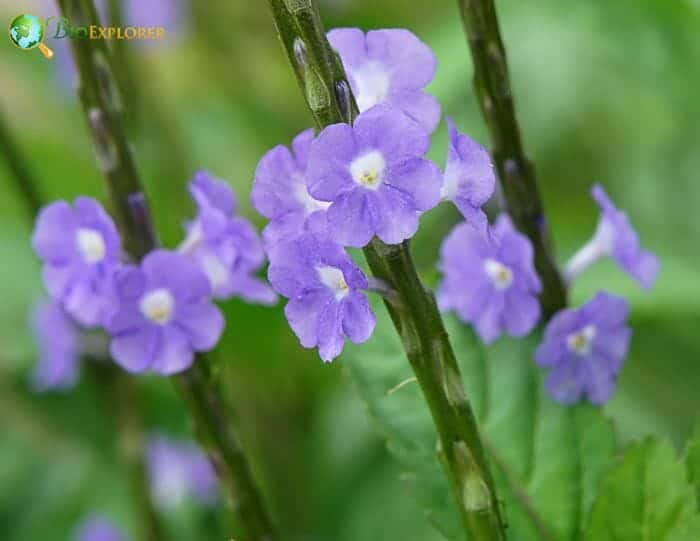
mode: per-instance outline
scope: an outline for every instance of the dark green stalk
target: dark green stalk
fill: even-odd
[[[166,536],[150,496],[143,451],[144,430],[143,421],[134,398],[135,390],[131,380],[108,360],[92,360],[88,365],[94,373],[101,394],[110,409],[110,417],[115,420],[120,457],[129,471],[129,480],[131,487],[131,493],[136,501],[135,506],[142,518],[143,539],[147,541],[165,541]],[[34,178],[29,167],[20,153],[0,115],[0,145],[6,157],[19,191],[23,197],[23,205],[30,220],[34,219],[41,207],[41,197]]]
[[[158,245],[150,223],[150,213],[130,150],[122,117],[122,103],[112,71],[108,49],[102,40],[71,40],[71,45],[79,76],[79,95],[93,140],[98,164],[104,174],[112,209],[127,252],[136,261]],[[254,481],[249,466],[227,414],[230,410],[221,391],[209,371],[208,360],[199,354],[191,369],[173,378],[190,410],[200,442],[216,467],[229,503],[234,510],[245,535],[244,541],[262,541],[275,539],[273,526]],[[99,24],[93,0],[57,0],[62,12],[75,25]]]
[[[456,499],[466,538],[473,540],[505,540],[504,522],[500,514],[496,491],[473,412],[465,393],[459,368],[432,293],[421,282],[410,254],[408,242],[398,245],[387,245],[375,238],[364,250],[373,274],[386,282],[398,292],[399,302],[385,304],[402,341],[406,354],[429,406],[439,438],[438,454]],[[318,128],[322,128],[332,123],[352,122],[357,109],[340,61],[328,42],[314,2],[310,0],[269,0],[279,34]]]
[[[501,37],[494,0],[458,0],[474,66],[474,85],[482,113],[489,130],[492,144],[492,154],[502,186],[507,210],[518,229],[528,236],[534,247],[536,268],[542,280],[543,291],[540,299],[544,315],[548,317],[567,305],[567,290],[554,260],[551,240],[537,184],[534,166],[526,156],[514,107],[514,100],[509,78],[505,48]]]

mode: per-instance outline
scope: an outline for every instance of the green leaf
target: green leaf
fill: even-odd
[[[695,488],[698,502],[700,505],[700,419],[696,424],[694,432],[687,444],[685,452],[685,463],[689,480]]]
[[[692,486],[688,483],[684,464],[676,458],[673,448],[669,442],[651,438],[629,448],[625,453],[619,465],[611,471],[604,481],[600,493],[593,506],[590,526],[584,539],[592,541],[685,541],[697,541],[700,528],[700,518],[696,511],[696,496]]]
[[[467,393],[478,418],[506,514],[511,537],[519,541],[580,540],[601,476],[615,453],[615,442],[612,428],[599,409],[586,405],[563,407],[550,400],[544,393],[541,383],[542,376],[532,359],[538,336],[522,340],[502,339],[486,350],[468,327],[449,315],[445,321],[460,364]],[[449,538],[461,538],[455,506],[435,453],[437,438],[429,412],[384,307],[377,307],[377,328],[371,340],[364,345],[347,347],[345,360],[361,394],[392,452],[406,471],[402,478],[412,483],[428,517]]]

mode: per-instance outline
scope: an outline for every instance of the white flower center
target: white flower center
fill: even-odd
[[[175,305],[175,301],[170,291],[164,288],[160,288],[149,292],[140,299],[140,309],[143,315],[152,321],[158,324],[163,325],[169,322],[172,317]]]
[[[332,291],[333,291],[337,300],[344,298],[349,292],[349,287],[346,282],[343,274],[341,270],[337,268],[329,266],[318,266],[316,270],[322,283]]]
[[[390,85],[390,79],[386,69],[383,65],[377,62],[368,62],[352,74],[357,87],[357,103],[359,111],[363,112],[378,104],[383,103],[389,93]]]
[[[495,288],[499,290],[505,290],[513,283],[513,274],[510,268],[493,259],[486,259],[483,264],[484,270],[488,276]]]
[[[307,216],[312,213],[321,210],[327,210],[331,203],[318,200],[312,197],[308,191],[304,178],[300,175],[295,175],[294,181],[292,185],[293,194],[297,201],[303,205],[305,212]]]
[[[350,170],[353,180],[359,185],[369,189],[377,189],[381,183],[382,179],[382,175],[386,164],[381,153],[377,151],[371,151],[353,160],[350,166]]]
[[[567,345],[571,351],[580,355],[585,355],[589,353],[594,339],[597,333],[596,327],[593,325],[588,325],[579,331],[571,334],[567,336]]]
[[[85,263],[93,264],[102,261],[106,254],[106,248],[102,234],[94,229],[84,228],[79,228],[76,233],[75,241]]]

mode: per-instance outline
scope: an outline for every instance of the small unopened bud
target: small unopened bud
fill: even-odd
[[[99,168],[106,173],[113,171],[118,167],[118,157],[115,144],[108,129],[104,112],[97,108],[91,108],[88,112],[88,121],[92,136],[96,159]]]
[[[104,102],[112,112],[117,112],[121,111],[122,106],[120,94],[110,68],[108,60],[105,54],[100,50],[95,50],[93,57],[96,74],[96,80],[100,94]]]
[[[128,195],[127,200],[129,212],[140,234],[143,251],[146,252],[153,248],[157,243],[147,203],[143,192],[135,192]]]
[[[326,87],[318,73],[310,66],[307,66],[305,70],[305,86],[307,101],[312,112],[316,113],[327,109],[331,103],[331,98]]]
[[[506,174],[510,177],[514,178],[520,176],[520,169],[516,161],[511,158],[507,158],[504,163],[504,170]]]
[[[337,99],[343,119],[347,122],[351,122],[352,100],[352,92],[346,80],[342,80],[335,83],[335,91]]]
[[[306,46],[303,39],[296,37],[293,43],[294,56],[295,55],[297,62],[301,67],[305,67],[307,62],[307,53]]]
[[[491,507],[491,494],[480,470],[476,463],[472,454],[465,442],[461,441],[453,443],[453,450],[460,472],[463,484],[462,489],[462,504],[465,510],[469,512],[474,512],[485,511]]]

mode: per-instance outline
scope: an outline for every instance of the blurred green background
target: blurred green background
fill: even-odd
[[[700,103],[697,98],[700,81],[700,3],[696,0],[593,0],[586,2],[554,0],[498,1],[525,144],[535,163],[560,262],[564,261],[593,232],[598,210],[589,197],[590,182],[600,181],[639,229],[644,246],[658,253],[663,267],[655,290],[645,294],[610,263],[600,263],[576,284],[572,299],[579,304],[601,287],[630,298],[634,341],[616,396],[606,407],[624,442],[652,433],[669,436],[679,448],[687,436],[700,404],[700,221],[697,214],[700,204]],[[324,366],[313,351],[302,350],[285,322],[280,305],[272,309],[247,305],[236,300],[225,304],[228,329],[215,356],[225,369],[240,419],[242,437],[279,525],[290,538],[308,540],[437,539],[370,423],[340,360]],[[116,52],[126,90],[129,130],[163,244],[172,247],[182,238],[181,222],[193,213],[185,185],[193,171],[203,167],[232,183],[244,215],[263,227],[248,199],[254,169],[263,152],[309,126],[311,121],[273,28],[266,2],[220,2],[191,2],[186,23],[164,46],[142,49],[122,44]],[[108,514],[133,533],[135,526],[122,469],[115,454],[111,421],[86,370],[75,391],[35,395],[26,383],[35,359],[35,348],[26,323],[31,306],[42,294],[38,265],[29,247],[30,220],[4,162],[0,161],[0,534],[2,541],[67,540],[76,523],[93,510]],[[104,195],[79,105],[60,69],[67,51],[57,48],[57,59],[49,63],[37,52],[22,52],[0,38],[0,114],[38,182],[44,200]],[[431,89],[460,128],[486,144],[487,137],[470,84],[471,64],[454,0],[411,1],[325,0],[320,3],[326,26],[407,27],[434,49],[440,65]],[[187,435],[186,415],[168,380],[141,377],[139,401],[150,428]],[[451,208],[441,207],[425,217],[413,247],[422,273],[431,281],[440,240],[459,217]],[[194,529],[211,518],[195,508],[166,515],[172,540],[203,538]],[[2,0],[0,21],[21,12],[49,15],[43,3]],[[432,157],[442,164],[447,149],[444,123],[435,135]]]

